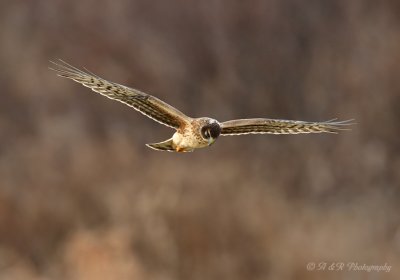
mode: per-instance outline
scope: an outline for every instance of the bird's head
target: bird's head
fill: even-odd
[[[209,119],[201,128],[201,134],[202,138],[206,140],[208,142],[208,146],[209,145],[213,144],[220,134],[221,132],[221,128],[218,122],[215,120]]]

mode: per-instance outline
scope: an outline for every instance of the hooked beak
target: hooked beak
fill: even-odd
[[[208,139],[208,144],[209,146],[213,144],[214,143],[216,139],[211,137]]]

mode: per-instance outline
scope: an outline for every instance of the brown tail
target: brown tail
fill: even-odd
[[[155,150],[162,151],[164,151],[175,152],[176,150],[173,144],[172,138],[171,138],[167,140],[162,142],[156,143],[147,144],[145,145]]]

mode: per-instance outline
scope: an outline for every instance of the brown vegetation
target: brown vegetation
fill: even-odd
[[[161,279],[380,279],[399,279],[400,255],[399,201],[400,169],[399,123],[400,119],[400,6],[398,1],[298,1],[294,0],[248,1],[200,1],[90,0],[72,1],[50,0],[5,0],[0,3],[0,274],[0,279]],[[189,115],[213,117],[221,121],[235,118],[260,117],[317,120],[356,118],[358,124],[352,131],[334,135],[262,136],[223,137],[211,147],[188,154],[161,153],[149,149],[143,144],[166,139],[172,132],[119,103],[100,97],[79,85],[57,77],[47,69],[49,61],[57,58],[87,68],[105,78],[146,91],[176,106]],[[308,262],[353,262],[393,266],[390,273],[307,271]]]

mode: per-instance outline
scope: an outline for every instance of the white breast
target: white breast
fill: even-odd
[[[180,146],[183,140],[183,135],[181,133],[175,132],[173,135],[172,139],[174,144],[177,146]]]
[[[178,133],[180,132],[175,132],[172,138],[173,139],[173,143],[178,147],[183,148],[198,148],[207,146],[207,142],[201,143],[198,140],[192,133],[188,132],[187,132],[184,134]]]

